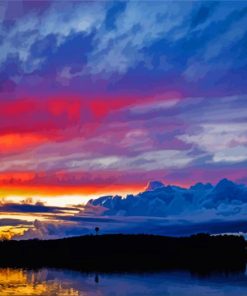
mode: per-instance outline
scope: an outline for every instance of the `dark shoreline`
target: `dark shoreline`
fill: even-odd
[[[85,236],[53,240],[0,241],[0,267],[17,267],[34,269],[45,267],[73,269],[85,272],[143,272],[175,269],[186,270],[199,274],[205,274],[213,272],[223,272],[227,273],[236,272],[244,272],[246,263],[246,243],[243,237],[233,236],[210,236],[206,234],[200,234],[189,237],[169,237],[149,235],[113,235]]]

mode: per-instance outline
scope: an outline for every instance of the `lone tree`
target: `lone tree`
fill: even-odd
[[[95,232],[97,236],[98,234],[100,229],[98,228],[100,227],[95,227]]]

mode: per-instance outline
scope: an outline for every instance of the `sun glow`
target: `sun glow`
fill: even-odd
[[[49,186],[4,186],[4,185],[0,187],[0,198],[5,202],[22,202],[27,199],[31,199],[33,203],[41,202],[48,206],[58,206],[85,205],[89,200],[105,195],[116,195],[116,194],[124,196],[128,194],[135,194],[141,191],[145,187],[141,186],[137,186],[128,188],[124,188],[123,186],[111,186],[102,188],[82,187],[68,187],[60,186],[62,187]]]

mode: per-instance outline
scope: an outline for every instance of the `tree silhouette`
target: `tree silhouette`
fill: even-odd
[[[98,234],[100,229],[98,228],[100,227],[95,227],[95,232],[97,236]]]

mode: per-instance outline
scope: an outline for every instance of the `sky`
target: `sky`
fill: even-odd
[[[2,204],[11,202],[22,204],[72,208],[100,195],[135,193],[142,191],[150,180],[160,180],[165,183],[188,187],[197,182],[209,182],[216,184],[221,178],[228,178],[238,183],[247,184],[247,54],[246,50],[247,36],[247,3],[243,1],[54,1],[19,1],[0,1],[0,195]],[[2,219],[10,219],[10,213],[6,208],[1,215]],[[31,217],[19,212],[20,217],[30,224]],[[0,221],[7,232],[12,225]]]

